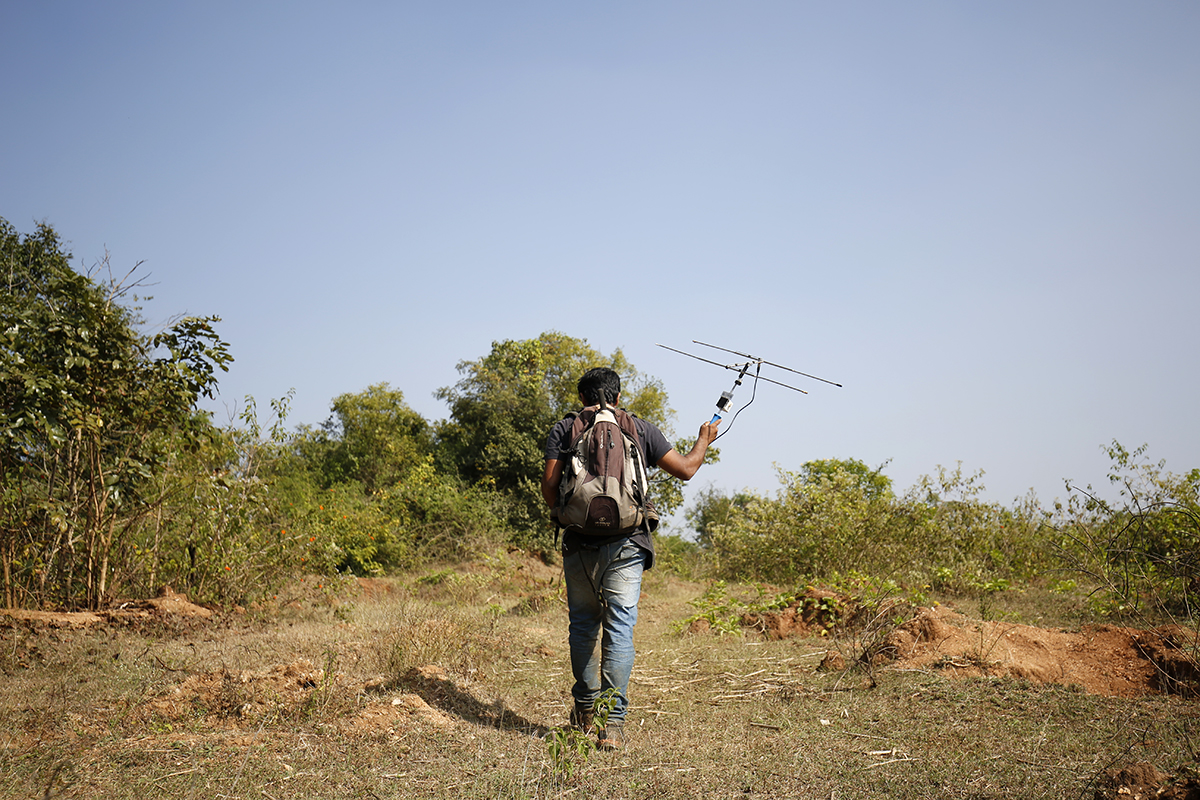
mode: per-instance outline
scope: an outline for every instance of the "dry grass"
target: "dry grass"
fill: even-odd
[[[1092,798],[1095,779],[1112,765],[1148,760],[1167,772],[1195,766],[1200,733],[1196,704],[1162,696],[1132,701],[1095,697],[1061,687],[992,680],[955,681],[927,672],[821,673],[815,668],[831,644],[825,640],[762,641],[750,636],[679,636],[671,631],[703,588],[651,573],[648,577],[637,633],[639,656],[633,680],[628,749],[619,753],[574,753],[555,763],[544,738],[548,727],[564,724],[569,706],[565,613],[552,573],[504,559],[430,580],[428,574],[375,583],[368,595],[344,596],[334,607],[323,594],[252,617],[231,617],[191,629],[63,631],[0,627],[0,720],[0,797],[212,798],[688,798]]]

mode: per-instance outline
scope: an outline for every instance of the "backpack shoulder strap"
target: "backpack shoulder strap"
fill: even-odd
[[[645,457],[640,436],[635,421],[636,417],[632,414],[622,409],[613,409],[614,414],[621,429],[634,443],[645,462]]]
[[[596,413],[594,409],[584,409],[577,413],[573,412],[563,418],[573,418],[572,424],[567,439],[568,447],[574,447],[583,434],[592,424]]]

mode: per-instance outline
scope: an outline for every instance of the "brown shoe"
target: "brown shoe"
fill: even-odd
[[[600,750],[614,751],[622,749],[625,745],[625,739],[623,729],[623,723],[609,722],[604,729],[599,730],[597,746]]]
[[[575,706],[570,713],[569,718],[569,726],[585,733],[590,733],[594,728],[594,711],[589,707]]]

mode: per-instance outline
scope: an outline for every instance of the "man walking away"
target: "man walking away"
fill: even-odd
[[[643,571],[652,567],[654,558],[652,531],[657,521],[635,511],[636,525],[630,529],[567,523],[561,542],[569,617],[569,649],[574,680],[571,724],[587,732],[594,726],[594,703],[599,697],[612,698],[603,729],[598,731],[598,747],[615,751],[624,744],[623,730],[628,708],[627,690],[634,659],[633,637]],[[645,469],[657,467],[686,482],[697,472],[712,441],[717,437],[720,419],[701,425],[695,445],[685,456],[673,449],[657,426],[620,410],[620,376],[610,368],[593,368],[580,377],[577,386],[583,409],[556,424],[547,437],[542,493],[557,523],[568,514],[560,503],[560,485],[586,425],[593,419],[614,420],[621,429],[632,433],[638,452],[628,456],[641,459]],[[647,498],[641,497],[643,512]]]

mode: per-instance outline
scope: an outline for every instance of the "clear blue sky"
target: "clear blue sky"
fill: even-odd
[[[620,346],[638,367],[666,382],[681,434],[694,431],[734,376],[655,347],[707,340],[841,382],[841,389],[798,379],[808,396],[765,385],[722,444],[722,464],[704,469],[692,484],[774,492],[775,470],[830,456],[883,463],[900,491],[940,465],[986,471],[987,498],[1007,504],[1033,487],[1045,503],[1063,494],[1062,479],[1104,483],[1104,443],[1144,444],[1175,473],[1200,465],[1197,353],[1200,325],[1200,4],[1184,2],[688,2],[188,3],[5,2],[0,8],[0,214],[25,233],[44,220],[60,231],[83,268],[109,253],[118,272],[141,260],[155,285],[146,315],[158,325],[176,313],[217,314],[237,361],[222,382],[219,422],[252,393],[261,405],[295,387],[293,423],[320,423],[333,397],[387,380],[430,420],[447,414],[432,392],[457,380],[456,362],[486,355],[492,342],[560,330],[608,352]],[[628,297],[622,322],[580,300],[591,288]]]

